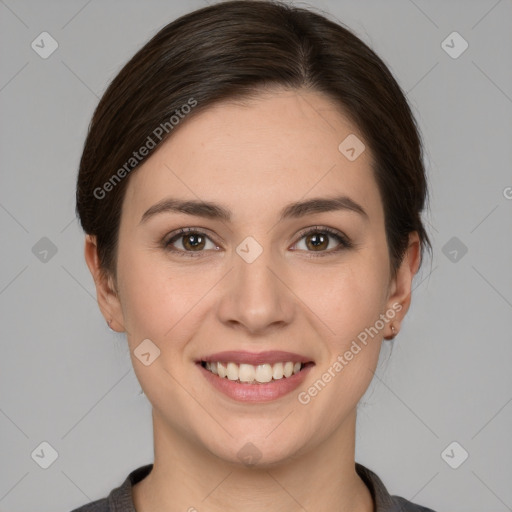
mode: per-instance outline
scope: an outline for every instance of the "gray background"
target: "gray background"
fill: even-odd
[[[385,342],[378,371],[359,408],[356,459],[376,471],[391,492],[441,511],[512,511],[512,371],[512,257],[512,138],[512,4],[511,0],[439,1],[413,0],[345,1],[311,0],[308,4],[347,24],[384,59],[407,94],[423,131],[431,192],[430,214],[424,216],[435,249],[415,280],[412,306],[390,356],[389,342]],[[2,315],[0,374],[0,511],[65,511],[105,495],[124,480],[128,472],[153,460],[150,406],[135,378],[123,335],[109,332],[97,307],[93,282],[83,259],[83,235],[74,216],[74,188],[77,168],[90,116],[100,96],[120,68],[159,28],[184,13],[207,4],[203,1],[0,1],[0,107],[1,159],[0,220],[1,231],[0,304]],[[60,46],[48,59],[42,59],[30,46],[43,30],[49,32]],[[455,30],[470,44],[458,58],[451,58],[440,44]],[[31,455],[46,440],[59,454],[49,469],[42,469]],[[451,442],[457,441],[470,455],[456,470],[444,460],[460,461],[462,447],[441,455]],[[449,43],[457,51],[460,42]]]

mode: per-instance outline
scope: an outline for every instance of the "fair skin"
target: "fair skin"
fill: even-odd
[[[216,105],[183,122],[172,136],[130,176],[122,211],[119,234],[116,279],[101,277],[94,237],[86,236],[85,257],[96,284],[99,305],[106,320],[119,332],[126,332],[134,370],[143,390],[153,407],[154,470],[132,489],[137,512],[204,510],[343,512],[373,512],[372,496],[354,468],[356,406],[370,383],[377,364],[382,338],[393,335],[389,323],[306,405],[298,400],[298,394],[309,389],[363,331],[398,303],[401,307],[392,320],[397,332],[410,304],[412,280],[419,267],[420,249],[417,233],[411,233],[409,247],[395,279],[391,278],[382,204],[370,165],[372,156],[368,147],[355,161],[349,161],[337,147],[351,132],[363,140],[358,130],[322,95],[309,91],[269,91],[246,105],[227,103]],[[206,379],[195,363],[202,355],[226,350],[262,351],[283,350],[304,355],[314,363],[298,389],[268,402],[240,402],[219,392]],[[141,223],[142,215],[152,206],[167,197],[216,202],[232,212],[230,221],[170,211],[153,215]],[[279,220],[280,212],[288,203],[346,195],[363,207],[368,217],[347,209],[318,212]],[[207,237],[197,257],[184,257],[165,249],[160,241],[180,228],[195,227]],[[236,247],[249,235],[259,242],[264,251],[250,264],[237,254]],[[150,339],[160,350],[160,357],[146,367],[133,353],[144,339]],[[334,228],[355,244],[346,249],[331,234],[316,252],[310,239],[322,234],[322,227]],[[237,454],[249,442],[257,448],[260,457],[254,465],[246,466]],[[195,251],[185,235],[172,242],[176,251]],[[312,235],[300,235],[304,228],[317,227]]]

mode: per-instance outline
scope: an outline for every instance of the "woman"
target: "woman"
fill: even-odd
[[[108,88],[95,111],[83,151],[77,185],[77,212],[86,235],[85,258],[96,284],[99,307],[111,329],[126,333],[135,373],[152,406],[155,463],[134,470],[109,496],[76,511],[273,511],[432,511],[390,494],[374,472],[355,462],[356,406],[372,380],[382,341],[396,336],[411,302],[411,284],[429,240],[421,219],[427,192],[420,137],[405,97],[381,59],[346,28],[308,10],[268,1],[229,1],[195,11],[165,26],[128,62]]]

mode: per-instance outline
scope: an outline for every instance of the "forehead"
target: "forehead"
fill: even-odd
[[[132,174],[126,193],[127,213],[141,216],[145,209],[168,195],[175,197],[221,202],[240,215],[254,215],[254,206],[264,203],[271,212],[276,205],[276,211],[282,204],[312,197],[346,194],[364,206],[369,215],[378,215],[382,213],[378,191],[373,175],[371,153],[359,130],[335,104],[323,95],[309,91],[293,91],[278,90],[263,93],[247,101],[231,101],[219,103],[183,121],[181,126]],[[353,159],[354,151],[345,153],[353,147],[357,158]]]

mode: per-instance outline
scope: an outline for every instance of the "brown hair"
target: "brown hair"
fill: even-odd
[[[76,191],[76,210],[85,233],[96,236],[101,269],[116,277],[117,242],[122,204],[130,172],[134,169],[183,122],[217,102],[252,97],[265,87],[279,86],[289,89],[306,89],[322,93],[334,101],[359,129],[374,158],[374,173],[383,204],[391,270],[394,276],[408,247],[408,234],[416,230],[420,238],[422,258],[425,246],[433,250],[420,216],[428,193],[420,138],[415,120],[403,92],[382,60],[363,42],[345,27],[309,10],[270,0],[232,0],[205,7],[180,17],[163,28],[133,56],[109,85],[93,115],[81,158]],[[142,147],[152,148],[143,159],[137,151]]]

